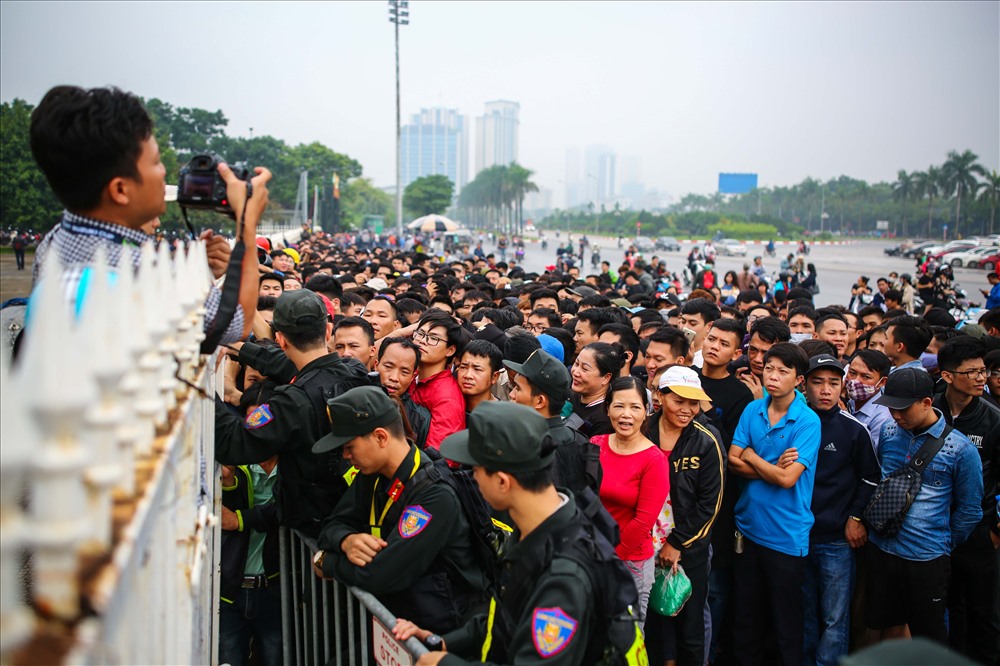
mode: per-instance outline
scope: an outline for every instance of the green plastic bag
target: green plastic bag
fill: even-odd
[[[672,617],[678,614],[692,594],[692,586],[681,565],[677,564],[675,569],[656,567],[655,576],[649,599],[649,607],[661,615]]]

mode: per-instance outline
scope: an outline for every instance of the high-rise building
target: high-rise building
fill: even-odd
[[[519,120],[519,104],[515,102],[499,100],[485,103],[485,114],[476,119],[475,169],[477,174],[484,169],[496,165],[507,165],[518,160]]]
[[[446,175],[454,183],[456,196],[468,181],[468,144],[467,119],[456,110],[443,108],[426,108],[412,116],[411,123],[401,128],[401,158],[403,187],[420,177],[437,174]]]
[[[604,145],[593,145],[586,148],[585,155],[585,189],[587,202],[592,202],[596,205],[610,202],[615,198],[617,191],[616,168],[617,156],[610,148]]]

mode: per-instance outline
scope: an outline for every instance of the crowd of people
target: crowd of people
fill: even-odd
[[[1000,454],[1000,308],[964,328],[931,300],[918,312],[889,278],[881,302],[816,308],[809,287],[769,290],[752,269],[687,293],[663,281],[664,267],[631,255],[620,269],[528,271],[484,251],[450,259],[346,234],[309,233],[286,248],[257,242],[252,229],[266,205],[268,171],[258,168],[249,199],[244,185],[221,166],[248,248],[241,275],[240,306],[231,322],[217,322],[220,295],[208,295],[206,330],[218,330],[226,390],[216,400],[216,458],[223,467],[220,663],[245,664],[252,645],[262,663],[281,663],[280,588],[278,525],[289,526],[318,541],[314,572],[372,592],[400,621],[392,630],[400,640],[415,636],[432,649],[419,663],[598,663],[610,653],[627,663],[682,664],[836,664],[847,653],[892,637],[924,637],[981,663],[998,662],[997,472]],[[163,211],[162,172],[150,123],[138,100],[123,92],[58,88],[33,113],[31,148],[68,212],[38,251],[58,251],[68,265],[90,262],[100,244],[118,266],[143,242],[141,226]],[[676,616],[648,609],[656,573],[688,578],[692,592]],[[125,155],[84,179],[55,155]],[[903,507],[891,505],[902,477],[914,493]],[[64,132],[66,113],[96,126]],[[108,141],[107,122],[120,144],[99,152],[90,143]],[[224,274],[225,258],[217,255],[212,270]]]

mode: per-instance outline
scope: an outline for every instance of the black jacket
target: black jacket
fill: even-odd
[[[600,463],[600,449],[582,434],[568,427],[559,415],[547,419],[550,436],[557,445],[553,467],[553,483],[558,487],[565,487],[576,493],[581,491],[586,487],[590,487],[595,493],[599,492],[602,475]]]
[[[279,476],[276,491],[282,524],[298,529],[312,537],[317,536],[321,521],[330,515],[347,488],[345,475],[351,467],[344,461],[340,449],[320,454],[312,453],[312,445],[329,431],[329,419],[326,413],[323,393],[328,387],[345,385],[345,371],[352,371],[356,379],[364,380],[366,376],[363,365],[355,359],[344,359],[331,353],[306,364],[290,382],[276,388],[268,402],[256,411],[258,418],[248,425],[224,408],[224,403],[217,398],[215,420],[216,460],[223,464],[241,464],[258,463],[280,454]]]
[[[221,565],[220,593],[223,603],[234,603],[241,587],[252,532],[266,533],[263,551],[263,562],[266,576],[270,580],[279,576],[278,520],[277,503],[273,500],[263,505],[255,505],[252,478],[247,466],[238,466],[235,470],[235,487],[222,489],[222,505],[239,515],[241,526],[239,530],[223,530],[221,538]]]
[[[414,442],[418,448],[425,449],[431,418],[430,411],[425,407],[414,402],[408,390],[399,395],[402,402],[409,422],[415,436]]]
[[[707,549],[711,541],[712,528],[722,504],[727,456],[719,433],[702,415],[683,430],[669,457],[670,497],[676,526],[666,539],[672,546],[680,550]],[[650,419],[649,438],[659,447],[659,424],[663,413],[657,413]]]
[[[824,411],[814,410],[819,417],[821,425],[821,439],[815,471],[811,508],[814,518],[814,523],[810,531],[810,542],[820,544],[845,540],[844,530],[850,516],[861,517],[882,476],[870,435],[866,427],[847,412],[837,407]]]
[[[989,400],[983,397],[974,398],[958,417],[953,419],[947,401],[946,395],[942,393],[934,398],[934,407],[940,409],[947,423],[967,437],[977,448],[982,462],[984,486],[984,496],[982,504],[983,520],[967,541],[992,545],[987,530],[999,535],[996,497],[1000,492],[1000,479],[997,474],[1000,469],[1000,409]]]
[[[460,626],[475,604],[483,599],[486,580],[476,555],[471,528],[454,490],[445,483],[422,483],[423,472],[430,464],[430,458],[411,445],[410,451],[391,480],[376,474],[358,474],[333,514],[324,522],[318,538],[319,548],[325,551],[323,569],[325,574],[375,595],[395,616],[413,620],[435,633],[450,631]],[[374,533],[371,519],[373,512],[380,537],[388,543],[364,568],[351,563],[341,548],[342,541],[354,533]],[[397,480],[404,488],[391,504],[389,492]]]

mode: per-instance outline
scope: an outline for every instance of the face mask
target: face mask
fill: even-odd
[[[808,333],[791,333],[790,342],[797,345],[803,341],[808,340],[813,338],[812,334]]]
[[[862,402],[868,400],[879,390],[878,386],[874,386],[863,384],[860,380],[854,379],[848,379],[845,383],[847,395],[856,402]]]
[[[920,355],[920,361],[923,367],[928,371],[937,370],[938,368],[938,359],[937,354],[934,354],[925,352]]]

